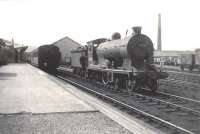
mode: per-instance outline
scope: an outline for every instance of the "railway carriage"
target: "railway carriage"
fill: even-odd
[[[181,64],[180,66],[183,71],[186,67],[187,68],[191,71],[195,69],[199,70],[200,72],[200,49],[196,49],[194,53],[188,54],[181,54]]]
[[[200,72],[200,49],[196,49],[195,52],[195,62],[196,66]]]
[[[6,44],[3,39],[0,39],[0,65],[2,65],[7,64],[8,60],[8,53],[9,49],[6,45]]]
[[[31,64],[32,64],[39,67],[41,69],[49,72],[50,73],[54,74],[56,71],[56,69],[59,65],[60,60],[61,56],[60,53],[59,48],[53,45],[44,45],[32,51],[31,56]]]
[[[7,64],[8,60],[8,55],[7,57],[8,50],[4,47],[0,46],[0,65],[4,65]]]

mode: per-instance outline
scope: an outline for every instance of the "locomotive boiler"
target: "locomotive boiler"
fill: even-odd
[[[124,61],[132,63],[128,65],[134,66],[137,69],[142,70],[140,69],[144,69],[144,63],[151,63],[152,61],[153,52],[154,48],[153,49],[153,44],[150,38],[143,34],[141,34],[141,27],[134,27],[133,30],[134,32],[132,36],[126,37],[123,39],[115,39],[111,41],[106,42],[99,45],[97,49],[97,53],[99,57],[100,61],[100,65],[103,61],[104,63],[104,59],[108,59],[109,61],[113,63],[115,68],[123,66],[123,68],[125,68],[129,67],[122,63],[126,62]]]
[[[123,89],[125,88],[129,90],[140,89],[144,87],[151,89],[152,91],[156,91],[158,87],[158,80],[164,78],[168,76],[165,72],[162,72],[152,65],[153,61],[153,50],[154,52],[153,44],[151,40],[147,35],[141,34],[141,27],[133,27],[133,33],[131,36],[121,39],[119,33],[114,34],[112,40],[95,40],[88,42],[87,46],[82,48],[82,51],[79,47],[79,66],[81,66],[83,62],[85,67],[87,65],[86,73],[85,77],[101,82],[106,85],[109,85],[117,89]],[[77,51],[71,51],[76,53],[72,54],[72,58],[78,54]],[[88,60],[81,61],[81,59],[86,59]]]

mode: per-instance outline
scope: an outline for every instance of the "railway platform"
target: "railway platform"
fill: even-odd
[[[0,133],[19,134],[23,133],[28,134],[36,133],[70,134],[125,134],[129,134],[134,133],[119,123],[115,121],[103,113],[96,107],[81,99],[67,91],[67,88],[73,89],[72,85],[66,83],[65,86],[63,86],[53,80],[51,76],[44,72],[28,64],[8,64],[8,65],[0,67]],[[145,128],[145,126],[140,126],[136,132],[136,133],[142,133],[140,134],[149,133],[147,134],[158,133],[153,130],[148,130],[151,128]],[[136,123],[132,125],[139,125]],[[121,119],[116,117],[114,118]]]

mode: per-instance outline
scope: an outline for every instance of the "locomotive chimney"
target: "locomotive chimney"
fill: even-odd
[[[141,26],[137,26],[132,28],[134,32],[134,34],[141,34],[141,31],[142,27]]]

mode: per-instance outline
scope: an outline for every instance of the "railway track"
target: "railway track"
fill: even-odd
[[[160,80],[159,85],[160,83],[159,90],[160,91],[162,91],[166,93],[170,93],[176,95],[182,96],[196,100],[200,100],[200,74],[196,74],[181,72],[169,71],[169,77],[167,78],[168,79]]]
[[[198,100],[199,102],[200,98],[200,85],[199,83],[195,83],[182,80],[168,79],[164,80],[160,80],[159,85],[159,91],[165,92],[166,93],[170,93],[176,95],[185,97],[190,98],[194,100]]]
[[[169,74],[169,78],[167,79],[177,80],[178,82],[178,80],[194,83],[198,83],[196,84],[200,83],[200,74],[192,73],[179,72],[173,71],[167,71]]]
[[[168,74],[169,72],[169,78],[167,79],[171,79],[185,81],[195,83],[200,83],[200,72],[198,71],[191,71],[193,72],[189,71],[182,71],[178,68],[174,69],[176,68],[169,68],[165,67],[167,68],[164,67],[164,71],[165,69]],[[160,66],[158,65],[154,65],[158,68],[160,68]]]
[[[161,86],[171,88],[187,89],[194,90],[194,91],[197,90],[197,92],[200,88],[200,84],[196,83],[189,82],[182,80],[167,79],[165,80],[161,80],[159,83]]]
[[[170,94],[162,92],[160,92],[152,93],[151,91],[147,90],[141,90],[143,91],[134,92],[134,94],[136,93],[140,95],[145,95],[147,97],[152,97],[150,98],[156,100],[154,101],[159,101],[161,103],[165,105],[169,104],[170,105],[183,110],[184,111],[190,111],[195,114],[200,115],[200,101],[198,100],[196,100],[188,98],[183,97]]]
[[[84,90],[93,94],[115,106],[124,111],[132,114],[130,115],[135,115],[139,118],[156,127],[157,127],[166,132],[177,134],[178,133],[189,134],[200,133],[200,127],[199,129],[200,121],[200,114],[199,107],[200,103],[198,101],[164,93],[149,94],[149,91],[137,92],[129,92],[124,90],[120,90],[116,91],[110,87],[105,87],[99,83],[97,83],[94,81],[90,81],[83,79],[72,77],[65,78],[62,71],[62,75],[58,77]]]

